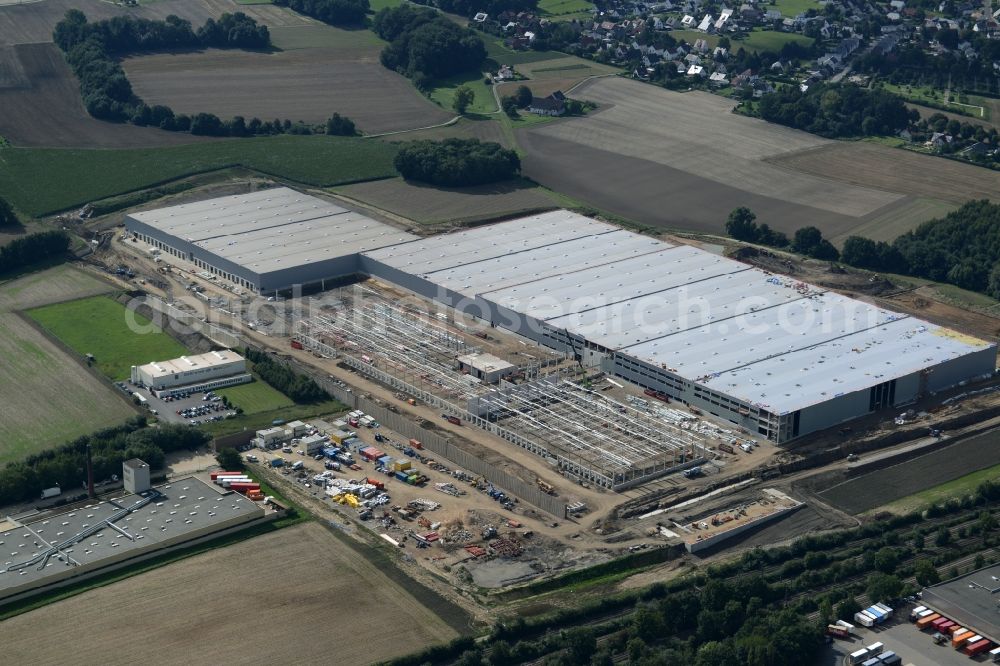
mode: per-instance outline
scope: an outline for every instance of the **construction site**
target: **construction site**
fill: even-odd
[[[480,324],[460,314],[433,313],[433,306],[414,297],[402,298],[372,280],[363,285],[339,290],[331,294],[333,304],[322,314],[298,321],[293,343],[339,360],[350,368],[399,392],[401,398],[420,401],[443,410],[442,418],[480,426],[539,456],[566,474],[607,489],[621,490],[715,458],[697,427],[698,418],[687,411],[666,406],[665,401],[626,394],[624,403],[608,394],[624,387],[556,352],[519,339],[516,335]]]
[[[1000,404],[992,392],[948,406],[946,397],[980,389],[996,348],[989,338],[982,340],[814,286],[680,243],[646,237],[565,210],[362,250],[336,287],[304,296],[243,293],[237,301],[225,282],[201,276],[202,268],[169,251],[154,255],[127,234],[113,241],[116,262],[138,267],[139,276],[158,275],[167,288],[146,284],[149,295],[166,301],[168,316],[187,310],[209,330],[222,329],[240,339],[229,347],[254,346],[318,382],[330,395],[382,424],[348,427],[374,452],[353,451],[367,478],[393,483],[392,500],[408,511],[431,495],[445,507],[426,516],[433,528],[404,519],[392,528],[366,524],[411,552],[417,537],[437,532],[424,564],[456,584],[465,582],[455,572],[460,565],[478,586],[499,587],[658,546],[708,559],[729,548],[778,543],[800,535],[852,525],[854,520],[817,494],[828,485],[806,486],[793,475],[815,464],[855,474],[854,467],[878,464],[868,450],[942,445],[925,434],[938,425]],[[315,476],[327,470],[307,455],[293,489],[351,520],[366,509],[344,493],[361,475],[346,471],[324,481],[335,496],[316,488]],[[384,452],[421,440],[410,461],[423,486],[400,480]],[[777,385],[787,406],[757,404],[752,394]],[[453,484],[458,496],[437,497],[437,484]],[[756,304],[741,315],[741,297],[748,289]],[[519,548],[489,546],[499,538],[519,542]]]

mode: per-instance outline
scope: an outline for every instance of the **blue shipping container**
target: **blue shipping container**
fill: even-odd
[[[401,471],[394,473],[395,478],[398,480],[405,482],[408,480],[408,476],[407,472]]]
[[[883,622],[887,618],[887,614],[876,607],[872,606],[864,610],[868,613],[872,615],[876,618],[878,622]]]

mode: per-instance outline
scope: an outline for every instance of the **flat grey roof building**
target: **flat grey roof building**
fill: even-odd
[[[337,205],[284,187],[229,196],[126,215],[125,228],[147,243],[246,289],[271,292],[343,277],[358,272],[358,252],[415,240],[416,236]]]
[[[904,314],[891,312],[785,276],[772,274],[691,246],[673,244],[625,231],[567,211],[556,211],[366,252],[361,256],[364,271],[576,356],[583,362],[704,409],[775,441],[785,441],[883,408],[905,404],[924,395],[994,371],[996,346]]]
[[[141,553],[166,547],[262,517],[265,513],[258,505],[235,492],[227,492],[192,476],[159,486],[139,495],[125,494],[113,499],[107,499],[21,521],[20,525],[9,527],[0,533],[0,599],[5,597],[94,570],[135,556]],[[152,500],[108,525],[38,562],[32,562],[33,558],[116,515],[143,502],[149,496]]]
[[[995,642],[1000,644],[1000,565],[993,565],[924,589],[922,593],[921,603],[965,627]]]

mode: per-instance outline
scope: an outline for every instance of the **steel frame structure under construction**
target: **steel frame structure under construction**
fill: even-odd
[[[295,337],[305,348],[336,354],[355,370],[500,436],[557,464],[565,474],[611,489],[623,489],[697,463],[710,456],[695,433],[685,430],[675,421],[617,402],[555,374],[540,379],[540,363],[519,370],[520,383],[504,382],[497,388],[457,371],[457,357],[482,351],[463,337],[463,333],[425,315],[412,312],[376,297],[355,303],[345,298],[336,312],[299,321]]]
[[[605,487],[622,489],[703,461],[712,455],[700,442],[696,435],[672,422],[615,401],[600,393],[564,379],[546,378],[493,390],[476,401],[476,415],[499,423],[530,438],[545,441],[551,452],[557,453],[561,468]]]

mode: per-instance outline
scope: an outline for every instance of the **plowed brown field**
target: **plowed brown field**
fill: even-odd
[[[315,523],[307,523],[210,551],[3,621],[5,660],[13,664],[97,663],[104,664],[136,664],[154,656],[157,664],[291,664],[308,663],[365,664],[391,659],[455,637],[457,633],[385,575]]]

